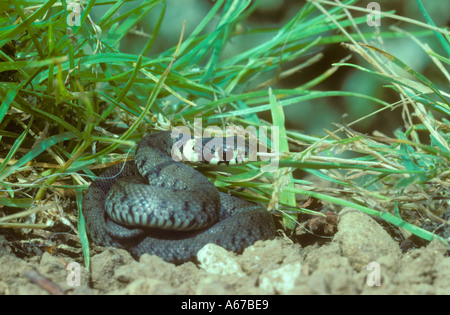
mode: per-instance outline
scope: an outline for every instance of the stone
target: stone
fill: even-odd
[[[268,271],[262,274],[259,279],[260,287],[270,293],[287,294],[291,290],[295,288],[296,282],[301,275],[302,266],[300,262],[286,264],[277,269]]]
[[[365,269],[370,262],[375,262],[380,258],[387,255],[393,255],[397,258],[401,256],[401,251],[398,245],[382,227],[374,220],[370,216],[355,209],[349,208],[345,208],[339,213],[338,230],[333,241],[338,243],[342,255],[348,259],[352,267],[357,271]]]
[[[197,258],[200,263],[200,268],[211,274],[222,275],[231,275],[240,277],[245,276],[245,274],[236,259],[236,255],[215,244],[206,244],[197,254]]]

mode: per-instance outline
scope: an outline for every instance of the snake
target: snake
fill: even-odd
[[[246,162],[242,150],[229,145],[223,138],[211,146],[209,138],[196,138],[182,133],[175,137],[171,131],[154,131],[143,137],[137,146],[134,160],[112,166],[96,178],[87,189],[83,198],[82,209],[87,233],[92,241],[98,245],[125,249],[134,257],[138,258],[145,253],[157,256],[168,262],[179,264],[189,261],[198,261],[197,252],[207,244],[212,243],[238,254],[258,240],[267,240],[275,237],[275,226],[271,214],[262,206],[218,190],[210,180],[187,162],[231,165]],[[211,155],[205,160],[206,152]]]

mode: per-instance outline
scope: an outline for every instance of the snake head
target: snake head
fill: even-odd
[[[203,158],[208,164],[217,165],[223,164],[230,165],[236,165],[246,163],[250,160],[250,148],[249,144],[245,140],[245,138],[234,136],[233,137],[219,138],[202,138],[202,142]]]
[[[252,151],[252,146],[247,143],[244,138],[236,136],[228,137],[195,137],[185,134],[180,134],[174,141],[172,148],[172,158],[177,161],[189,162],[197,164],[203,164],[218,165],[222,164],[231,165],[243,164],[251,160],[252,154],[250,153],[254,152],[254,156],[256,161],[256,148]]]

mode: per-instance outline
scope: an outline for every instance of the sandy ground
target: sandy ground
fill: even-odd
[[[282,235],[271,241],[259,241],[238,256],[214,245],[207,245],[198,255],[199,263],[190,262],[177,266],[166,262],[155,256],[144,255],[137,261],[124,250],[94,246],[91,249],[91,264],[90,273],[86,270],[76,236],[64,239],[64,243],[48,245],[45,241],[31,242],[29,235],[27,241],[11,240],[11,234],[0,234],[0,294],[236,294],[450,294],[450,260],[447,247],[436,241],[421,247],[402,252],[398,243],[372,218],[355,210],[345,209],[339,213],[338,232],[325,243],[303,246]]]

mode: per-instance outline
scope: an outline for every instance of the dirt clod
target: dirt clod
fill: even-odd
[[[213,265],[206,268],[192,262],[176,266],[157,257],[145,254],[138,260],[133,259],[127,251],[113,248],[104,248],[98,253],[92,254],[90,275],[83,265],[82,258],[76,259],[57,253],[45,253],[31,257],[19,258],[10,251],[7,241],[0,239],[0,294],[51,294],[41,284],[31,282],[23,273],[33,270],[61,288],[65,294],[450,294],[450,261],[446,246],[437,241],[417,249],[412,249],[402,254],[398,245],[377,222],[366,215],[351,209],[347,209],[339,214],[338,232],[332,240],[324,245],[311,245],[304,248],[284,237],[268,241],[258,241],[239,255],[224,253],[229,261],[221,266],[221,272],[216,272]],[[79,278],[74,277],[77,268],[68,269],[69,263],[79,264]],[[221,255],[221,247],[214,255]],[[78,284],[70,279],[79,279]],[[209,263],[214,264],[211,256]]]

